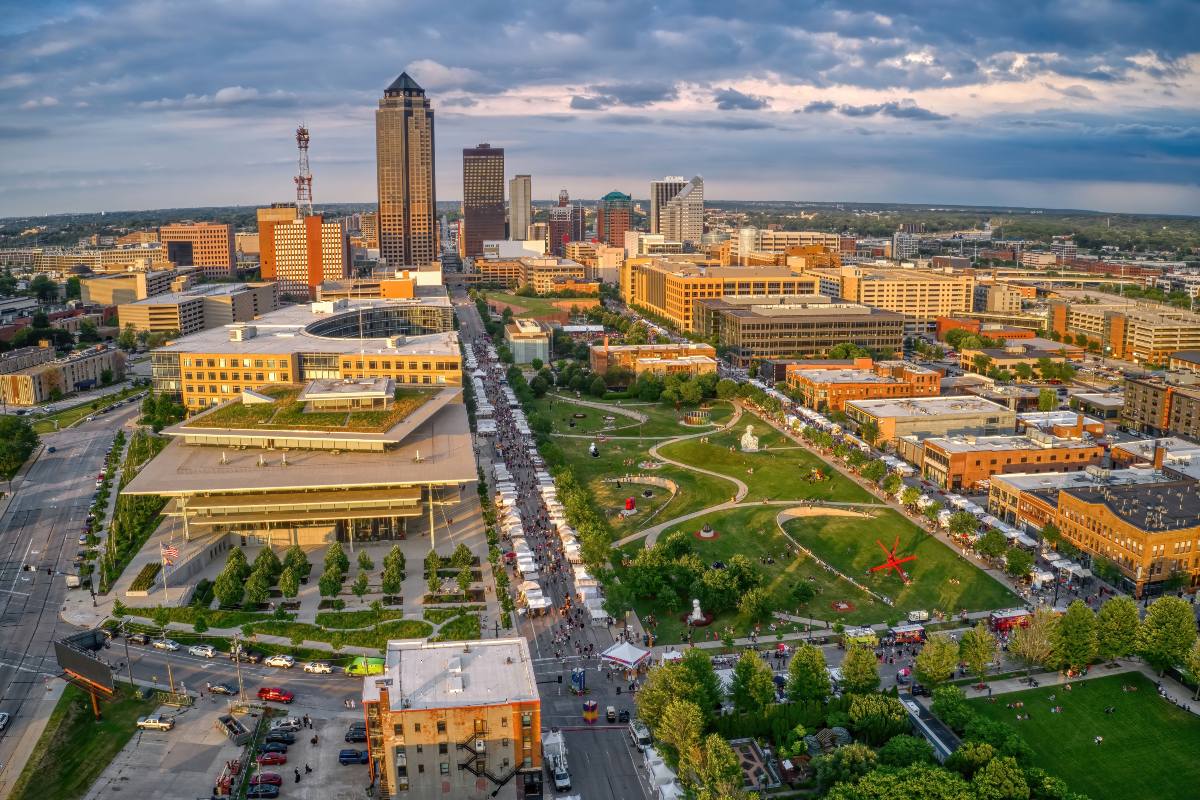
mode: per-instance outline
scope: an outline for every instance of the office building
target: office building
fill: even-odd
[[[1062,347],[1046,347],[1057,344],[1050,341],[1034,338],[1017,341],[999,348],[963,349],[958,353],[959,363],[962,370],[986,374],[993,369],[1011,371],[1021,363],[1034,367],[1047,360],[1058,365],[1070,359]]]
[[[747,366],[752,361],[821,356],[838,344],[852,343],[879,353],[896,353],[902,351],[905,320],[902,315],[856,304],[834,301],[822,296],[780,297],[732,296],[694,300],[693,322],[697,333],[706,339],[714,336],[737,366]]]
[[[1169,357],[1167,366],[1169,370],[1176,371],[1183,371],[1195,373],[1200,373],[1200,350],[1186,350],[1172,353]]]
[[[892,258],[896,260],[912,259],[918,256],[920,240],[914,233],[903,231],[898,231],[893,234],[892,241]]]
[[[938,317],[953,316],[970,312],[973,306],[974,277],[969,274],[956,274],[914,269],[859,266],[844,266],[840,268],[821,268],[805,270],[804,274],[820,279],[820,293],[902,314],[907,318],[910,330],[923,331],[930,329]]]
[[[847,401],[844,411],[847,417],[859,425],[874,424],[878,431],[877,444],[894,444],[897,439],[908,435],[923,438],[966,434],[993,435],[1013,432],[1016,418],[1015,412],[1004,406],[978,397],[942,396],[917,399],[869,399]]]
[[[1155,436],[1175,435],[1200,438],[1200,375],[1188,371],[1140,376],[1127,376],[1125,380],[1122,422],[1125,427],[1138,432]]]
[[[120,349],[103,345],[96,345],[87,349],[75,352],[65,357],[38,361],[37,357],[26,354],[15,363],[34,361],[31,365],[0,373],[0,402],[10,406],[32,406],[58,399],[76,392],[94,388],[124,379],[125,355]],[[53,356],[55,350],[47,344],[45,348]]]
[[[632,220],[632,199],[629,195],[614,191],[602,197],[599,202],[596,214],[596,237],[599,241],[611,246],[624,246],[626,232],[631,228]]]
[[[785,254],[790,249],[815,247],[824,250],[839,251],[841,240],[840,234],[811,231],[788,231],[754,228],[739,228],[730,239],[730,262],[735,265],[745,265],[743,259],[754,253],[762,253]]]
[[[558,206],[550,208],[548,226],[548,250],[551,255],[563,256],[567,243],[586,240],[586,214],[582,205],[570,202],[567,190],[560,190]]]
[[[438,256],[434,158],[434,113],[423,89],[406,73],[402,73],[385,91],[376,113],[376,128],[379,244],[381,257],[392,268],[407,266],[430,266]]]
[[[119,247],[157,243],[159,240],[157,230],[149,230],[147,231],[134,231],[117,238],[115,244]]]
[[[992,339],[1003,339],[1007,342],[1017,340],[1032,339],[1036,337],[1036,330],[1029,328],[1023,328],[1011,327],[999,324],[985,324],[981,320],[968,318],[938,317],[935,321],[935,337],[940,341],[944,341],[946,334],[953,330],[964,330],[975,335]]]
[[[680,176],[675,176],[650,181],[650,194],[649,225],[651,234],[663,234],[662,221],[663,213],[667,203],[681,191],[687,183],[686,179]]]
[[[1116,296],[1100,296],[1100,302],[1088,303],[1066,300],[1050,302],[1049,328],[1060,335],[1083,336],[1096,345],[1096,350],[1104,356],[1152,365],[1166,365],[1172,353],[1184,350],[1200,348],[1200,314],[1161,304],[1123,300]]]
[[[359,227],[359,232],[367,248],[374,249],[379,249],[378,218],[378,212],[365,212],[360,216]]]
[[[84,304],[108,306],[129,303],[164,293],[181,291],[192,285],[195,273],[194,269],[185,268],[108,274],[81,278],[81,299]]]
[[[56,350],[46,340],[42,345],[24,347],[0,353],[0,374],[10,374],[25,369],[43,364],[54,360],[56,356]]]
[[[696,176],[684,184],[671,196],[655,208],[653,202],[656,190],[665,184],[661,182],[652,182],[652,214],[657,213],[657,227],[652,226],[651,233],[660,233],[669,241],[678,241],[683,243],[686,249],[700,246],[704,231],[704,185],[702,177]],[[674,185],[675,178],[667,178],[669,185]]]
[[[167,260],[180,267],[195,265],[207,279],[227,279],[232,276],[236,265],[233,225],[203,222],[199,223],[181,223],[162,226],[159,231],[159,239],[166,251]]]
[[[310,380],[385,377],[393,379],[399,387],[461,386],[461,358],[455,333],[425,333],[421,304],[403,300],[376,300],[326,301],[287,306],[263,315],[253,322],[208,329],[176,340],[151,352],[151,378],[156,392],[177,398],[191,412],[230,400],[245,390],[278,383],[302,383]]]
[[[482,258],[487,259],[514,259],[522,257],[542,257],[546,255],[547,243],[541,239],[534,240],[488,240],[483,243],[483,251]]]
[[[542,797],[542,770],[540,701],[535,672],[526,641],[520,637],[463,642],[392,641],[387,644],[383,675],[364,678],[362,701],[367,723],[368,752],[371,760],[366,775],[378,776],[379,797],[428,797],[440,795],[468,800],[483,800],[497,796]]]
[[[787,366],[786,379],[788,387],[798,395],[800,403],[821,412],[842,411],[848,401],[883,398],[889,399],[937,396],[940,392],[940,373],[906,361],[882,361],[873,363],[867,368],[835,369],[820,368],[811,369],[803,362]]]
[[[526,364],[538,359],[544,363],[550,363],[551,333],[548,327],[533,319],[514,318],[512,322],[505,325],[504,338],[512,353],[515,363]]]
[[[606,337],[602,345],[592,345],[589,352],[591,371],[602,376],[610,369],[619,368],[631,370],[636,376],[648,371],[658,375],[676,372],[699,374],[716,371],[716,348],[704,343],[674,343],[631,345],[611,345]]]
[[[626,231],[624,238],[624,250],[626,258],[633,258],[647,256],[682,254],[684,249],[681,241],[669,241],[661,234],[650,234],[638,231]]]
[[[324,281],[340,280],[350,275],[350,249],[348,236],[342,221],[326,221],[320,214],[281,220],[263,219],[263,212],[282,217],[288,212],[286,208],[259,209],[260,246],[260,274],[265,279],[277,282],[281,296],[303,300],[315,297],[317,287]]]
[[[533,222],[531,175],[516,175],[509,182],[509,238],[513,240],[524,240],[530,238],[529,228]]]
[[[587,242],[572,242],[565,247],[565,258],[584,265],[586,277],[611,284],[618,284],[621,266],[625,258],[625,252],[622,246],[610,246],[599,243]]]
[[[621,291],[624,302],[655,314],[683,332],[695,332],[695,301],[706,298],[720,298],[732,295],[751,296],[810,295],[817,294],[818,281],[815,277],[793,274],[789,269],[781,267],[718,267],[700,266],[685,260],[673,260],[669,258],[627,259],[622,268]]]
[[[505,240],[504,165],[504,150],[482,142],[476,148],[463,148],[463,213],[464,235],[460,248],[463,256],[472,258],[482,256],[484,240]]]
[[[1075,438],[1084,438],[1085,434],[1094,438],[1101,438],[1107,433],[1104,422],[1073,410],[1064,410],[1023,412],[1017,415],[1016,428],[1018,433],[1030,430],[1039,430],[1045,433],[1060,437]]]
[[[278,285],[274,282],[202,284],[181,291],[156,295],[118,306],[118,321],[121,328],[131,326],[138,331],[186,335],[207,329],[239,322],[249,322],[279,307]]]
[[[918,465],[924,478],[949,491],[971,490],[995,475],[1007,473],[1078,472],[1103,461],[1105,448],[1091,440],[1057,437],[1036,431],[1023,435],[934,437],[924,439],[921,459]],[[920,437],[906,437],[910,441]]]
[[[168,261],[166,249],[158,244],[148,244],[142,246],[76,249],[62,248],[19,248],[0,250],[0,265],[8,266],[15,269],[69,276],[88,272],[97,273],[121,273],[133,271],[165,270],[174,266]]]
[[[1046,525],[1055,523],[1059,491],[1068,488],[1137,485],[1168,482],[1175,479],[1158,470],[1145,466],[1111,469],[1091,465],[1084,470],[1075,472],[1015,473],[996,475],[990,479],[987,507],[988,512],[1000,520],[1021,530],[1036,534]]]

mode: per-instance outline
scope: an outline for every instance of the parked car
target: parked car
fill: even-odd
[[[278,786],[282,785],[282,777],[279,773],[269,772],[260,772],[250,777],[249,781],[249,785],[266,784]]]
[[[282,731],[295,732],[301,730],[303,726],[298,717],[289,717],[278,719],[271,724],[270,731]]]
[[[180,649],[180,645],[175,641],[168,639],[160,639],[153,642],[153,647],[156,649],[171,651],[176,651]]]
[[[272,742],[264,742],[259,748],[259,753],[288,753],[288,744],[281,742]]]
[[[129,634],[128,639],[129,643],[144,645],[148,644],[150,641],[150,636],[144,633],[137,632]]]
[[[342,749],[339,753],[339,762],[341,765],[362,764],[367,764],[369,761],[368,751],[364,750],[348,749]]]
[[[355,728],[351,727],[346,733],[344,739],[345,743],[361,743],[367,741],[367,736],[365,728]]]
[[[78,537],[78,545],[86,545],[88,540],[88,534],[84,533]]]
[[[258,664],[262,659],[262,655],[258,652],[239,647],[231,651],[229,655],[230,660],[237,662]]]
[[[48,453],[52,454],[57,452],[57,448],[54,446],[49,446],[47,449]],[[20,411],[17,412],[20,413]]]
[[[275,701],[290,704],[294,699],[294,693],[290,691],[276,687],[263,687],[258,690],[257,696],[260,700]]]
[[[328,674],[332,673],[332,666],[326,662],[316,661],[304,663],[303,671],[307,673],[318,674]]]
[[[295,734],[289,731],[279,730],[271,730],[264,737],[264,742],[276,742],[289,745],[295,743],[296,739]]]
[[[139,729],[148,730],[170,730],[174,727],[175,723],[174,719],[162,714],[155,714],[138,718],[136,725]]]
[[[285,753],[271,752],[266,752],[257,756],[256,760],[259,766],[269,766],[282,765],[287,763],[287,756]]]
[[[188,648],[188,652],[190,655],[199,656],[207,658],[213,658],[216,653],[215,649],[212,645],[204,644],[199,645],[194,645]]]
[[[292,656],[284,654],[276,654],[268,657],[264,663],[269,666],[288,669],[294,666],[295,660]]]
[[[209,693],[216,695],[226,695],[231,696],[237,694],[237,688],[228,684],[219,683],[217,684],[211,684],[207,686]]]
[[[280,793],[280,786],[266,783],[251,784],[246,790],[245,797],[249,800],[256,800],[260,798],[278,798]]]
[[[914,682],[911,686],[911,694],[915,696],[930,696],[930,693],[928,689],[922,685]]]
[[[11,719],[10,713],[6,712],[0,712],[0,732],[6,729]]]

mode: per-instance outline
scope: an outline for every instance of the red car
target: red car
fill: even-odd
[[[258,696],[259,700],[275,701],[290,704],[294,699],[294,693],[285,689],[274,687],[263,687],[258,690]]]
[[[283,765],[287,763],[287,755],[283,753],[268,752],[261,754],[257,757],[257,762],[260,767],[266,766]]]
[[[271,772],[263,772],[251,776],[249,781],[250,785],[267,784],[278,786],[282,786],[282,778],[280,774]]]

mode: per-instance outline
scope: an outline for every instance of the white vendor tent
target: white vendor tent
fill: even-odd
[[[627,642],[618,642],[601,653],[601,659],[628,669],[635,668],[646,661],[650,656],[650,651],[638,647]]]

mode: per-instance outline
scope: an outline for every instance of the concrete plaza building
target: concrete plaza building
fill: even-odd
[[[916,399],[874,399],[852,400],[845,404],[845,415],[860,425],[874,423],[879,431],[878,443],[893,443],[902,436],[928,437],[957,435],[967,433],[989,435],[1013,432],[1017,414],[1007,407],[981,398],[968,396],[939,396]]]

